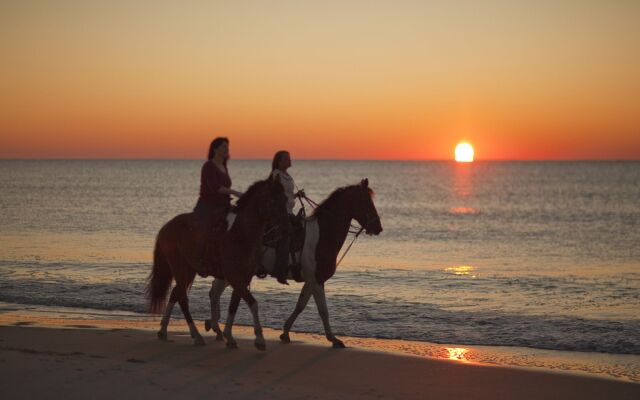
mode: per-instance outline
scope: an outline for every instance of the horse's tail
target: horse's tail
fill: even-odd
[[[160,236],[159,234],[155,244],[153,268],[149,276],[146,291],[146,296],[149,302],[149,308],[151,313],[163,313],[169,288],[173,279],[173,275],[168,262],[159,245],[160,240]]]

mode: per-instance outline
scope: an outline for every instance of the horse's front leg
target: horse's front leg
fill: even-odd
[[[160,329],[157,333],[157,335],[160,340],[167,341],[168,339],[167,329],[169,324],[171,315],[177,301],[178,300],[177,295],[177,289],[175,286],[172,291],[168,302],[165,308],[164,314],[161,320],[161,325]]]
[[[339,339],[334,336],[331,329],[329,321],[329,315],[327,306],[325,293],[323,284],[316,284],[313,293],[316,304],[325,329],[325,335],[328,340],[333,343],[333,348],[344,348],[345,346],[343,342]]]
[[[232,329],[235,317],[239,304],[241,297],[240,292],[234,288],[231,297],[227,319],[224,330],[223,335],[227,342],[227,347],[232,348],[237,348],[237,343],[232,335]]]
[[[285,323],[283,328],[283,332],[280,336],[280,340],[284,343],[290,343],[289,332],[298,316],[300,315],[305,308],[312,294],[313,290],[313,285],[316,283],[305,283],[301,291],[295,308],[293,312],[290,316]]]
[[[223,333],[220,328],[218,323],[220,316],[220,298],[226,287],[226,283],[224,280],[216,278],[212,283],[212,287],[209,293],[211,308],[211,320],[205,320],[205,330],[208,331],[212,328],[216,334],[216,340],[220,341],[224,339]]]
[[[194,341],[194,345],[205,345],[205,341],[198,331],[194,322],[191,314],[189,308],[189,303],[186,289],[184,287],[177,284],[176,289],[178,303],[182,311],[189,328],[190,334]]]
[[[262,328],[259,319],[258,304],[257,302],[249,290],[246,288],[242,290],[241,295],[249,307],[253,318],[254,327],[254,331],[256,338],[254,344],[258,350],[266,350],[266,342],[263,336]]]

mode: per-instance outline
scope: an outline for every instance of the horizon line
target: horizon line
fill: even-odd
[[[205,159],[199,158],[155,158],[151,157],[133,158],[118,158],[114,157],[96,158],[68,157],[70,158],[57,157],[55,158],[4,158],[0,157],[0,161],[206,161]],[[588,162],[619,162],[624,161],[635,162],[640,161],[640,157],[636,158],[577,158],[573,159],[569,158],[539,159],[477,159],[471,162],[460,162],[460,164],[472,164],[476,162]],[[453,159],[435,158],[431,159],[409,158],[404,159],[384,158],[375,158],[370,159],[364,158],[296,158],[295,161],[376,161],[385,162],[389,161],[398,162],[448,162],[459,163]],[[231,158],[230,161],[271,161],[271,158]]]

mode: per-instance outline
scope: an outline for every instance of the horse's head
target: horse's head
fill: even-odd
[[[352,204],[353,208],[353,218],[364,228],[366,233],[376,235],[380,234],[383,230],[380,219],[373,201],[373,191],[370,189],[368,179],[363,179],[359,185],[356,185],[354,190],[355,194]]]

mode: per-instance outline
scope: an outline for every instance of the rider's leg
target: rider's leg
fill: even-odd
[[[273,274],[281,284],[288,284],[286,277],[288,272],[289,256],[289,251],[291,239],[291,236],[285,233],[280,240],[276,249],[276,257],[274,269]]]
[[[213,225],[213,215],[211,205],[204,202],[199,199],[193,211],[195,216],[197,226],[196,243],[195,268],[198,273],[204,272],[207,247]]]

